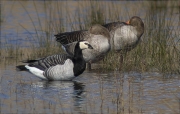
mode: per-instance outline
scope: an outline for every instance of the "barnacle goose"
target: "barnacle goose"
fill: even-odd
[[[111,50],[116,50],[114,51],[120,52],[120,60],[122,65],[123,59],[122,53],[125,53],[136,47],[139,42],[141,37],[144,32],[144,24],[141,18],[137,16],[133,16],[129,21],[125,23],[126,22],[114,22],[103,25],[103,26],[107,28],[110,32],[111,39],[110,40],[111,46]]]
[[[74,52],[74,56],[69,56],[68,54],[64,54],[54,55],[39,59],[23,61],[25,63],[29,63],[26,65],[22,65],[16,66],[18,70],[23,71],[28,71],[40,78],[42,79],[49,80],[70,80],[79,75],[82,74],[86,67],[86,63],[83,57],[82,50],[90,49],[94,49],[93,48],[89,43],[88,41],[82,40],[80,42],[79,40],[75,46]]]
[[[77,41],[82,40],[86,40],[92,45],[93,49],[94,50],[87,49],[82,51],[85,61],[89,63],[88,66],[90,70],[91,68],[90,62],[91,63],[93,63],[99,61],[105,57],[105,56],[109,51],[111,46],[110,45],[110,35],[108,30],[104,27],[98,24],[96,24],[92,26],[87,30],[76,31],[70,32],[60,33],[56,35],[55,34],[56,40],[56,41],[61,43],[63,48],[69,55],[73,56],[74,52],[74,47],[77,42]]]

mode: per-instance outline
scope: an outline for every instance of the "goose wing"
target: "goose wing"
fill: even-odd
[[[74,50],[77,42],[72,42],[74,43],[71,43],[64,45],[63,46],[66,52],[67,53],[71,56],[73,57],[74,55]]]
[[[70,32],[60,33],[56,35],[53,35],[56,37],[56,41],[62,43],[60,44],[64,45],[75,42],[80,40],[84,40],[87,36],[88,35],[88,31],[86,30],[81,30],[83,31],[78,31]]]
[[[120,27],[125,26],[123,25],[128,25],[126,23],[122,22],[111,22],[113,23],[109,23],[102,25],[109,30],[111,32],[113,32]]]
[[[22,61],[24,63],[29,63],[28,66],[33,67],[35,67],[39,69],[44,71],[44,70],[56,65],[60,64],[60,65],[64,64],[67,59],[73,59],[71,57],[66,54],[58,54],[56,55],[48,56],[44,58],[34,60],[30,60]]]

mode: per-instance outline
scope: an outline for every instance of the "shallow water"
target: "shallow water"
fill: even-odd
[[[159,73],[155,72],[150,72],[140,73],[136,72],[122,73],[116,71],[106,72],[95,71],[95,70],[90,71],[86,71],[81,75],[72,81],[43,81],[38,78],[27,72],[18,72],[15,70],[15,66],[6,66],[0,70],[1,75],[0,92],[0,112],[3,113],[69,113],[123,113],[180,113],[180,80],[179,75],[163,75]]]

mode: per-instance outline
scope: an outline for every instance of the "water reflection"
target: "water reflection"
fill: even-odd
[[[34,83],[31,85],[32,87],[37,89],[38,88],[43,88],[43,90],[58,91],[60,93],[66,94],[67,95],[63,95],[61,96],[65,96],[67,97],[68,95],[72,97],[77,98],[79,101],[82,97],[81,95],[84,91],[84,86],[86,86],[82,83],[74,81],[40,81],[36,83]]]
[[[57,112],[61,112],[66,111],[64,112],[69,112],[71,108],[76,108],[73,110],[77,110],[80,111],[79,108],[81,108],[81,104],[83,104],[85,98],[81,95],[84,93],[84,84],[79,82],[71,81],[40,81],[36,82],[31,83],[33,84],[22,83],[18,83],[16,86],[16,91],[17,98],[16,103],[17,105],[21,103],[22,101],[26,106],[29,100],[29,105],[33,104],[33,106],[28,108],[24,109],[25,107],[23,105],[19,105],[19,110],[24,111],[32,111],[32,109],[34,106],[34,110],[38,112],[42,112],[45,110]],[[54,110],[50,109],[53,107],[53,108],[57,106],[61,106],[58,109]],[[40,109],[36,107],[41,107]]]
[[[180,110],[179,108],[180,90],[179,75],[164,76],[160,73],[156,72],[150,72],[140,73],[136,72],[122,73],[114,71],[108,72],[103,72],[94,70],[90,72],[86,71],[78,77],[73,81],[44,81],[40,80],[31,74],[26,72],[16,72],[11,65],[6,67],[0,70],[1,75],[0,92],[0,105],[1,113],[27,113],[25,112],[34,113],[88,113],[153,113],[176,113]]]

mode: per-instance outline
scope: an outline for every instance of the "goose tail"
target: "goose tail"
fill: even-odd
[[[20,66],[16,66],[16,70],[19,71],[28,71],[28,69],[24,66],[26,65],[18,65]]]
[[[66,37],[67,36],[62,33],[60,33],[55,35],[54,35],[56,39],[56,41],[61,43],[62,45],[65,39],[66,40],[67,40]]]

